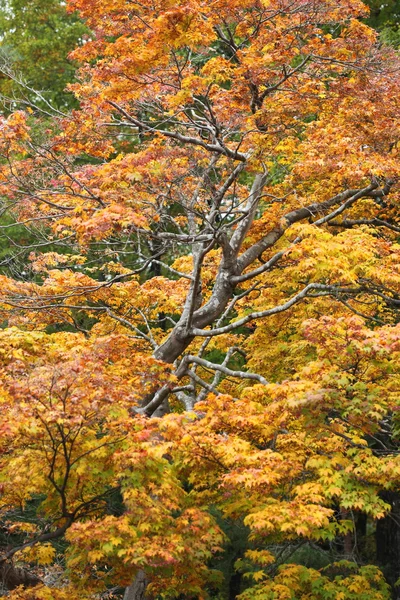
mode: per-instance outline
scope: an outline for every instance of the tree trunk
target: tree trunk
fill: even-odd
[[[400,577],[400,493],[391,491],[382,493],[382,497],[392,508],[391,512],[384,518],[377,521],[376,534],[376,549],[377,561],[381,566],[387,581],[392,586],[393,592],[393,598],[397,600],[400,599],[400,588],[394,585]]]
[[[131,585],[127,588],[126,588],[123,600],[147,600],[148,596],[146,593],[147,586],[148,584],[148,580],[144,572],[145,571],[139,571]]]
[[[11,560],[7,561],[5,560],[0,565],[0,582],[9,590],[13,590],[19,586],[28,587],[33,587],[41,583],[42,583],[41,579],[37,576],[22,568],[15,567]]]
[[[241,592],[242,574],[238,572],[234,572],[231,577],[229,583],[229,600],[235,600],[240,593]]]
[[[350,561],[354,561],[354,537],[353,532],[350,531],[344,535],[341,539],[341,552],[344,559]],[[346,520],[350,520],[351,518],[350,511],[342,509],[340,512],[341,519]]]
[[[367,521],[368,523],[367,515],[363,513],[358,513],[356,517],[355,529],[356,537],[356,546],[357,556],[360,561],[364,563],[368,562],[367,549]]]

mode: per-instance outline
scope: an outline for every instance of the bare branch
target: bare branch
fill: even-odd
[[[351,228],[360,225],[366,225],[380,227],[385,227],[398,233],[400,233],[400,227],[393,224],[387,221],[377,218],[371,219],[364,219],[344,220],[340,222],[331,221],[327,224],[334,227]]]
[[[219,144],[209,144],[200,138],[184,135],[174,131],[159,129],[152,127],[130,115],[126,110],[116,103],[112,101],[107,102],[125,117],[129,122],[145,131],[153,133],[157,133],[183,143],[199,146],[211,152],[228,156],[230,158],[241,161],[246,161],[247,157],[245,154],[237,152]]]
[[[193,362],[205,368],[210,369],[214,371],[219,371],[223,374],[234,377],[244,379],[254,380],[259,382],[265,385],[269,385],[266,379],[260,375],[243,371],[233,370],[228,368],[222,364],[213,363],[207,360],[191,355],[187,355],[183,358],[183,362],[189,363]]]
[[[246,324],[251,321],[274,315],[287,310],[309,295],[312,290],[319,290],[319,292],[313,296],[330,295],[335,295],[342,291],[348,293],[352,290],[344,288],[341,289],[337,287],[321,284],[313,283],[308,285],[301,291],[286,302],[270,309],[264,311],[254,312],[226,326],[209,330],[193,328],[190,333],[194,336],[204,337],[220,335],[227,333]]]

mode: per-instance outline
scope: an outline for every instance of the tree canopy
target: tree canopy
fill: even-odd
[[[369,9],[360,0],[158,0],[149,4],[119,0],[70,0],[67,9],[81,18],[93,34],[69,56],[81,66],[69,88],[79,103],[78,109],[39,104],[3,116],[0,123],[1,230],[22,226],[28,237],[15,251],[31,252],[24,273],[2,271],[0,291],[0,518],[0,576],[10,600],[70,600],[104,598],[221,598],[245,600],[390,600],[400,577],[400,498],[399,413],[400,365],[399,124],[400,98],[399,57],[365,22]]]

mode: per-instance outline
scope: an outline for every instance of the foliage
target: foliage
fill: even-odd
[[[81,107],[68,113],[16,110],[0,122],[0,176],[4,225],[29,229],[29,276],[22,278],[7,270],[1,273],[0,388],[0,512],[3,530],[0,577],[14,600],[113,597],[126,585],[129,597],[197,597],[388,600],[399,569],[400,546],[388,562],[388,540],[378,535],[379,525],[395,513],[400,492],[399,418],[400,360],[399,129],[400,93],[398,54],[377,41],[377,34],[362,21],[368,11],[360,0],[216,0],[143,3],[70,0],[69,11],[79,11],[94,37],[71,54],[81,65],[77,81],[69,86]],[[302,547],[323,553],[325,566],[302,564]],[[371,551],[366,540],[368,531],[377,544]],[[139,580],[147,590],[134,595]],[[380,568],[391,567],[387,582]]]
[[[88,30],[75,14],[67,14],[64,3],[57,0],[1,0],[0,9],[0,94],[11,99],[15,98],[16,103],[23,95],[26,100],[43,108],[49,107],[34,91],[42,92],[44,98],[55,107],[61,109],[77,105],[72,95],[65,92],[65,86],[74,79],[76,65],[66,57],[69,53],[88,36]]]
[[[339,600],[362,599],[362,600],[375,599],[379,600],[387,596],[388,587],[383,580],[381,574],[374,566],[362,567],[358,570],[356,565],[343,561],[339,563],[333,563],[329,568],[320,572],[295,565],[286,565],[279,569],[279,574],[273,583],[259,584],[249,593],[244,592],[240,597],[244,600],[256,598],[266,600],[270,598],[291,599],[304,599],[312,597],[317,600],[329,598],[335,598]],[[331,577],[325,575],[324,571],[328,571],[332,573]]]
[[[366,22],[373,27],[380,31],[380,36],[383,41],[398,48],[400,44],[400,34],[399,30],[400,18],[400,11],[398,3],[396,0],[390,0],[383,3],[378,0],[368,0],[367,4],[371,10],[370,14]]]

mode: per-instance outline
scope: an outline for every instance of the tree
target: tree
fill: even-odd
[[[371,25],[378,28],[383,26],[390,25],[394,25],[399,16],[399,9],[395,1],[396,0],[390,0],[384,3],[377,2],[376,0],[369,0],[365,3],[370,7],[370,15],[367,17]]]
[[[42,116],[16,111],[1,123],[3,209],[25,224],[40,224],[42,235],[63,244],[63,253],[35,251],[30,258],[35,278],[27,282],[2,276],[2,463],[4,527],[11,542],[3,554],[3,580],[10,589],[32,577],[44,579],[39,565],[53,562],[57,540],[67,537],[68,551],[61,550],[67,570],[52,590],[44,585],[11,591],[10,599],[81,598],[128,585],[127,598],[149,595],[197,597],[215,594],[222,581],[217,562],[232,527],[239,527],[244,542],[228,568],[236,571],[235,585],[224,586],[230,598],[389,598],[389,587],[378,567],[382,567],[391,586],[400,574],[387,554],[389,538],[383,524],[399,491],[398,431],[399,339],[398,152],[399,83],[397,54],[376,44],[377,34],[359,20],[367,12],[361,1],[255,0],[143,4],[73,0],[69,8],[79,10],[95,37],[72,54],[82,64],[78,82],[69,87],[80,101],[80,110],[48,121],[46,131],[36,125]],[[326,566],[290,563],[290,556],[305,547],[322,553]],[[378,557],[355,535],[368,523],[378,539]],[[26,528],[26,508],[36,501],[34,529]]]
[[[74,80],[76,65],[68,58],[68,54],[79,44],[89,37],[89,31],[75,13],[67,14],[64,2],[57,0],[31,0],[23,2],[19,0],[0,0],[0,29],[2,33],[0,39],[0,92],[2,96],[2,103],[15,110],[15,104],[24,100],[28,104],[49,110],[48,102],[55,108],[63,110],[78,106],[73,95],[65,91],[66,85]]]
[[[399,21],[400,13],[398,3],[394,0],[383,3],[373,0],[369,0],[366,4],[370,7],[371,11],[367,21],[368,24],[380,31],[380,36],[383,41],[392,45],[398,48],[400,43],[399,34]]]
[[[89,31],[75,13],[68,14],[64,3],[57,0],[33,0],[21,2],[17,0],[1,0],[0,6],[0,104],[2,113],[7,114],[21,107],[50,116],[79,105],[72,93],[65,91],[66,85],[74,80],[77,64],[68,58],[68,54],[78,45],[89,39]],[[39,227],[31,231],[24,225],[15,225],[13,217],[0,215],[0,268],[2,273],[12,274],[18,277],[29,277],[30,273],[29,262],[27,258],[34,241],[44,249],[45,238],[41,234]],[[43,129],[47,128],[46,120],[36,124]],[[48,246],[46,250],[58,249],[56,241],[56,247]]]

